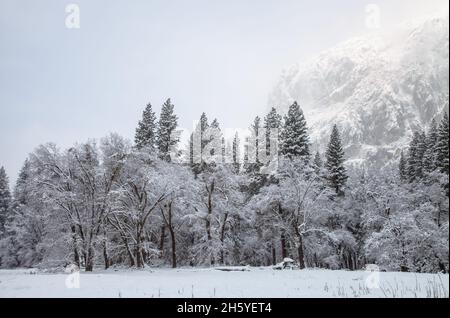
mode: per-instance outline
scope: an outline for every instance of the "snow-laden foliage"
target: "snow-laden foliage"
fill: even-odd
[[[53,267],[74,264],[90,272],[95,267],[125,266],[129,267],[164,266],[275,265],[288,258],[293,259],[299,268],[362,269],[367,264],[376,264],[385,270],[420,272],[449,272],[448,125],[443,121],[424,132],[418,130],[411,142],[411,146],[399,157],[400,167],[387,164],[383,169],[345,166],[346,154],[336,126],[332,131],[328,150],[323,159],[319,152],[311,159],[306,121],[299,106],[295,103],[283,121],[273,108],[262,123],[259,117],[253,122],[252,130],[280,127],[284,131],[279,157],[271,155],[271,162],[277,157],[277,168],[272,170],[264,167],[274,162],[249,164],[245,151],[241,157],[238,135],[233,138],[230,163],[225,160],[225,143],[217,119],[209,123],[204,113],[188,148],[193,149],[195,138],[201,138],[199,159],[192,154],[187,163],[171,161],[167,153],[178,141],[171,139],[176,128],[176,116],[169,100],[163,107],[155,141],[143,142],[138,137],[135,146],[117,134],[110,134],[98,142],[93,139],[61,151],[55,144],[41,145],[32,152],[24,164],[11,197],[5,172],[0,169],[0,196],[2,223],[0,242],[1,267]],[[148,114],[142,118],[139,127],[154,127],[154,118]],[[262,151],[272,149],[261,144]],[[209,132],[215,130],[217,141]],[[208,160],[212,154],[216,161]]]

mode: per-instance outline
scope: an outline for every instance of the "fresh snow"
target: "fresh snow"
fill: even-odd
[[[448,111],[449,57],[448,13],[403,24],[391,30],[375,32],[349,40],[323,52],[312,59],[295,64],[284,71],[278,83],[270,95],[268,107],[276,107],[284,114],[292,102],[297,101],[304,111],[312,141],[318,147],[326,146],[333,124],[337,124],[340,129],[346,149],[348,159],[361,159],[373,163],[384,163],[388,160],[398,158],[400,150],[405,148],[414,131],[421,129],[427,129],[433,118],[439,121],[442,113]]]
[[[313,270],[276,270],[266,267],[261,268],[245,268],[249,271],[219,271],[215,269],[163,269],[95,271],[91,273],[82,272],[79,277],[79,288],[66,288],[66,281],[70,276],[64,273],[50,274],[32,270],[0,270],[0,297],[101,297],[178,298],[220,297],[263,298],[357,297],[372,298],[395,297],[449,297],[449,275],[388,272]],[[379,280],[379,288],[375,288]],[[76,286],[72,282],[69,286]]]

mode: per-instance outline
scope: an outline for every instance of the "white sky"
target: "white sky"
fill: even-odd
[[[63,147],[92,138],[98,138],[112,131],[132,139],[137,122],[146,103],[151,102],[157,111],[168,96],[172,98],[182,127],[190,128],[204,110],[210,119],[217,117],[223,127],[246,128],[256,115],[264,115],[267,105],[267,97],[284,67],[310,57],[319,52],[351,37],[368,31],[365,25],[367,4],[374,3],[379,6],[382,27],[387,28],[402,21],[449,7],[446,0],[389,0],[375,1],[353,0],[221,0],[118,1],[94,0],[68,1],[46,0],[0,0],[0,165],[5,166],[12,182],[26,157],[38,144],[51,141]],[[80,8],[81,28],[77,30],[65,28],[65,5],[76,2]]]

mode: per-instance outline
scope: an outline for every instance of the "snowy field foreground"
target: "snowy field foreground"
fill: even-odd
[[[383,272],[379,273],[319,270],[289,270],[279,271],[268,268],[235,268],[230,272],[228,267],[226,271],[215,269],[187,269],[113,270],[77,274],[50,274],[32,270],[0,270],[0,297],[143,297],[147,298],[158,297],[171,297],[196,298],[200,297],[275,298],[343,297],[449,297],[449,275]]]

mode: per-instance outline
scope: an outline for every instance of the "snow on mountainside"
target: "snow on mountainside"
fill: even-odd
[[[389,33],[377,33],[353,39],[324,52],[308,62],[295,65],[284,71],[279,82],[269,98],[269,107],[276,106],[283,114],[294,100],[298,101],[304,111],[311,132],[311,142],[323,150],[328,140],[332,125],[337,123],[342,133],[348,158],[352,162],[368,161],[381,164],[398,157],[399,150],[407,145],[414,130],[427,127],[433,118],[440,119],[443,110],[448,111],[449,81],[449,19],[448,14],[444,17],[435,17],[412,23],[404,24]]]

